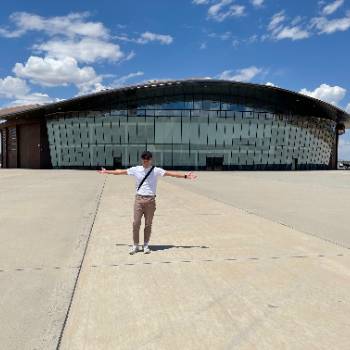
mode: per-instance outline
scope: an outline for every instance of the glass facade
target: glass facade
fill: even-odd
[[[336,139],[336,122],[329,119],[286,114],[274,113],[273,108],[255,107],[254,103],[234,102],[228,98],[221,98],[217,96],[186,96],[179,98],[155,98],[135,102],[126,106],[121,105],[98,111],[66,112],[46,119],[52,164],[54,168],[107,167],[128,167],[139,163],[140,154],[146,149],[152,152],[157,165],[165,168],[182,169],[257,169],[328,169],[332,148]]]

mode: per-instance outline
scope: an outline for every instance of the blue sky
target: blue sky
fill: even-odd
[[[299,1],[259,0],[187,0],[67,1],[11,1],[3,0],[0,6],[0,108],[18,104],[45,103],[107,88],[122,86],[152,79],[176,79],[192,77],[218,78],[270,84],[307,94],[334,104],[350,112],[350,72],[348,68],[350,49],[350,0]],[[350,132],[340,139],[340,158],[350,159]]]

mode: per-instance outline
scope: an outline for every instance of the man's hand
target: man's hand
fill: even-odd
[[[102,167],[101,166],[101,170],[98,170],[98,173],[103,174],[107,174],[108,173],[106,169]]]
[[[186,179],[193,180],[197,178],[197,175],[192,172],[189,172],[185,174],[187,175]]]
[[[120,175],[127,175],[127,170],[125,169],[108,170],[106,170],[106,169],[102,167],[100,168],[102,169],[97,171],[101,174],[105,174]]]
[[[170,171],[166,170],[164,176],[169,176],[179,178],[184,178],[188,179],[193,180],[197,178],[197,177],[198,176],[191,172],[185,173],[181,173],[173,171]]]

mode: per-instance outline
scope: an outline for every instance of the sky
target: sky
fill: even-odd
[[[46,1],[2,0],[0,6],[0,108],[24,104],[47,103],[97,91],[151,80],[197,78],[223,79],[273,85],[312,96],[330,103],[350,112],[350,71],[348,67],[350,52],[350,0],[158,0],[94,0]],[[340,138],[339,159],[350,160],[350,130]]]

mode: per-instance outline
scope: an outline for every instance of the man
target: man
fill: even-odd
[[[125,175],[131,175],[136,177],[136,192],[134,206],[133,235],[133,245],[129,253],[132,255],[141,250],[139,243],[139,232],[143,214],[145,218],[144,237],[144,241],[143,250],[145,254],[150,253],[149,242],[151,234],[152,222],[155,210],[156,210],[156,193],[157,181],[159,176],[168,176],[192,180],[197,178],[197,176],[191,172],[183,173],[172,172],[159,167],[152,166],[152,153],[148,151],[144,151],[141,156],[142,165],[132,167],[127,169],[107,170],[103,168],[97,172],[102,174]]]

